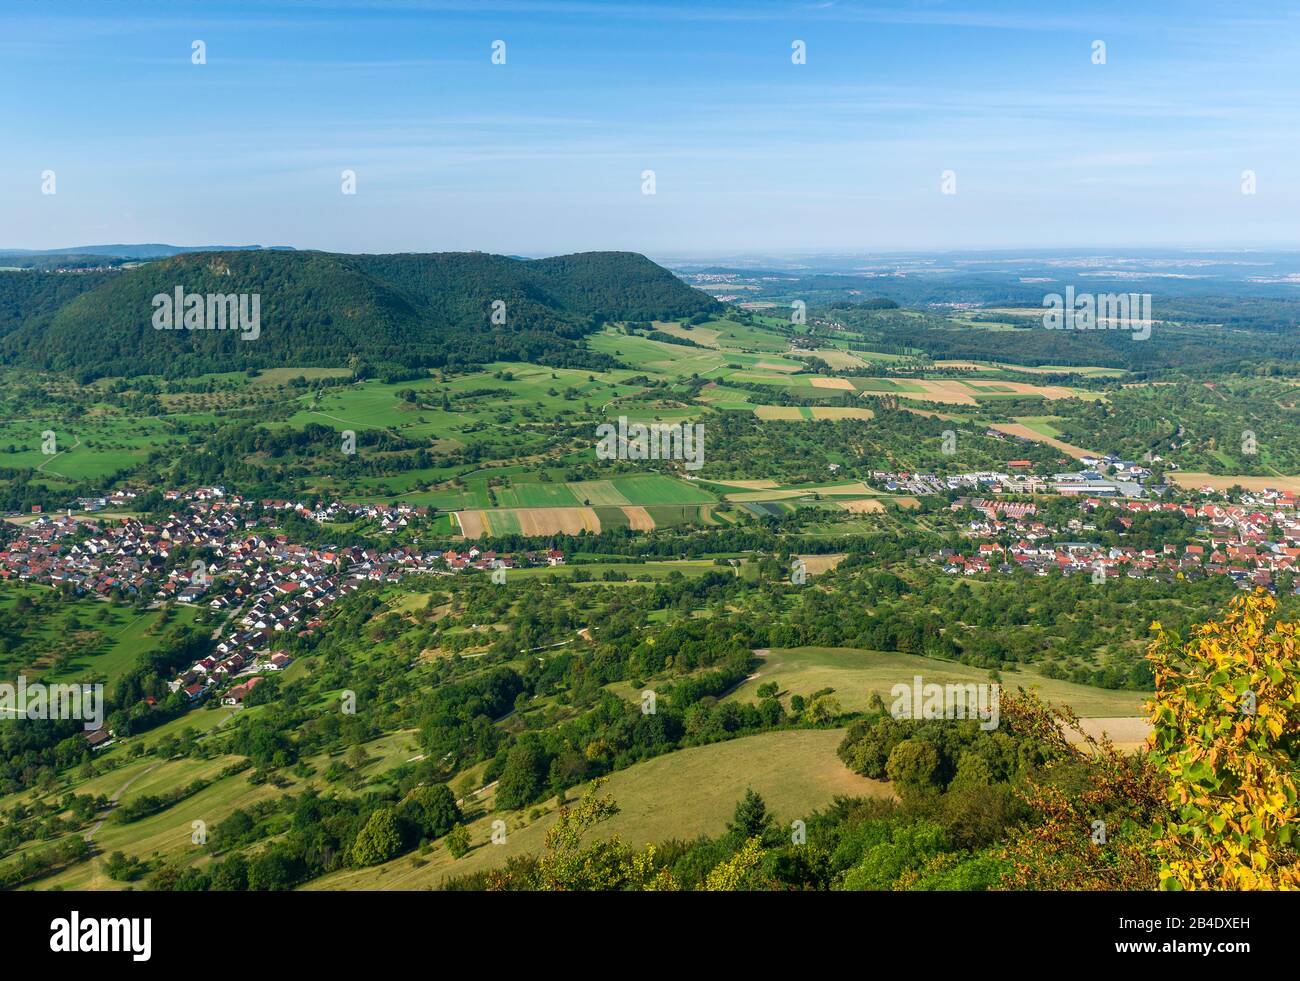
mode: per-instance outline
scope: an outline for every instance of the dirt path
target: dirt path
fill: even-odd
[[[54,470],[46,471],[46,469],[54,460],[82,444],[77,436],[73,445],[67,449],[56,453],[50,456],[50,459],[40,466],[36,468],[36,472],[45,472],[64,479],[71,479]]]
[[[107,820],[111,812],[111,806],[115,804],[129,787],[139,779],[158,767],[162,763],[155,763],[133,776],[109,797],[110,807],[101,813],[96,823],[84,835],[85,842],[91,842],[95,834]]]
[[[456,801],[457,805],[461,805],[468,801],[476,798],[497,786],[499,781],[495,780],[490,783],[471,792],[468,796],[461,798]]]

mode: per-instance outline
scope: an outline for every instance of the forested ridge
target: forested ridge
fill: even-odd
[[[86,378],[184,370],[192,374],[284,365],[347,366],[353,359],[412,368],[516,360],[563,366],[604,367],[605,358],[579,349],[574,342],[609,319],[655,319],[716,310],[720,305],[644,257],[631,253],[588,253],[537,260],[523,260],[478,253],[414,254],[357,256],[319,252],[239,251],[186,254],[149,263],[131,271],[73,276],[11,271],[0,278],[0,329],[6,333],[1,354],[7,362],[75,372]],[[236,330],[156,330],[152,324],[156,294],[172,295],[178,286],[197,294],[259,294],[260,336],[246,341]]]

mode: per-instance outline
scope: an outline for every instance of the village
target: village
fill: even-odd
[[[1039,576],[1056,569],[1063,573],[1088,573],[1099,581],[1121,576],[1132,578],[1193,578],[1210,575],[1227,575],[1242,589],[1261,587],[1274,592],[1278,575],[1295,573],[1300,565],[1300,501],[1290,492],[1269,491],[1247,496],[1244,504],[1107,501],[1095,496],[1079,501],[1079,515],[1061,527],[1040,521],[1036,504],[980,498],[960,498],[950,506],[955,513],[970,508],[981,516],[965,525],[963,536],[980,543],[967,554],[954,549],[942,549],[929,557],[949,574],[960,575],[1013,571],[1019,567]],[[1120,526],[1131,529],[1134,515],[1153,512],[1178,513],[1196,523],[1196,541],[1180,548],[1174,544],[1140,548],[1064,540],[1063,535],[1097,532],[1096,514],[1104,508],[1115,508]]]
[[[307,503],[279,500],[252,501],[217,486],[163,495],[176,510],[152,521],[134,516],[39,515],[23,519],[0,550],[0,581],[33,582],[85,596],[122,599],[154,607],[170,602],[207,608],[220,622],[213,632],[213,651],[176,674],[168,685],[194,703],[213,697],[238,707],[263,679],[290,666],[287,638],[310,636],[322,626],[325,610],[369,582],[396,583],[411,575],[439,576],[566,564],[564,554],[554,549],[508,555],[470,543],[465,549],[421,549],[418,537],[387,547],[309,545],[293,542],[280,525],[291,514],[319,525],[364,521],[384,534],[393,534],[429,517],[429,509],[408,504]],[[965,576],[1025,570],[1035,575],[1084,573],[1101,582],[1114,577],[1175,579],[1224,574],[1243,588],[1275,589],[1278,575],[1294,572],[1300,559],[1300,500],[1287,491],[1245,493],[1239,505],[1206,499],[1212,491],[1186,493],[1184,502],[1076,495],[1077,515],[1063,522],[1044,520],[1037,502],[1004,496],[1021,488],[1018,478],[999,473],[974,473],[943,477],[879,472],[872,477],[892,489],[932,494],[971,489],[991,496],[958,497],[950,506],[971,549],[943,548],[928,557],[948,574]],[[1195,542],[1141,548],[1075,540],[1095,537],[1102,510],[1111,508],[1125,529],[1143,512],[1176,512],[1196,525]],[[84,510],[130,509],[132,493],[78,502]],[[92,744],[107,744],[109,733],[91,734]],[[1079,476],[1095,486],[1095,471]]]
[[[293,659],[277,647],[277,638],[309,636],[321,626],[325,609],[369,582],[395,583],[409,575],[443,575],[565,564],[564,554],[554,549],[509,555],[471,545],[465,550],[423,551],[415,544],[384,549],[298,545],[276,529],[278,515],[290,512],[318,523],[370,519],[389,532],[427,514],[429,509],[402,504],[394,506],[333,504],[315,507],[283,501],[254,502],[216,488],[202,488],[188,493],[168,492],[166,498],[181,505],[164,520],[152,524],[133,517],[113,519],[42,515],[19,527],[15,537],[0,548],[0,580],[38,583],[82,595],[142,600],[155,607],[169,601],[206,607],[225,616],[214,634],[214,653],[195,662],[168,684],[194,702],[220,691],[223,703],[238,706],[264,675],[287,668]]]

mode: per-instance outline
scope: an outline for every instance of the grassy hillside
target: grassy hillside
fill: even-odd
[[[160,609],[138,610],[87,598],[64,600],[47,587],[18,583],[6,583],[0,590],[0,680],[9,680],[21,673],[31,681],[103,681],[110,689],[142,656],[160,649],[168,626],[192,624],[197,611],[195,607],[178,606],[165,613]]]
[[[785,824],[826,805],[836,796],[887,796],[888,785],[853,774],[835,755],[844,729],[772,732],[684,750],[658,757],[613,774],[602,792],[614,796],[621,812],[599,828],[600,835],[617,835],[633,846],[721,833],[731,817],[737,801],[751,788],[761,794],[774,814]],[[335,873],[310,883],[309,889],[418,889],[432,887],[450,875],[460,875],[500,865],[512,856],[542,851],[545,833],[555,822],[555,802],[549,801],[534,819],[526,812],[486,813],[469,823],[472,851],[455,861],[442,843],[417,864],[409,855],[378,866]],[[500,818],[506,821],[506,842],[491,844],[492,822]],[[569,797],[577,796],[583,788],[576,788]],[[490,793],[481,803],[491,804]]]
[[[912,685],[913,676],[920,675],[925,683],[988,683],[988,672],[958,663],[904,653],[809,647],[790,650],[773,650],[764,657],[756,674],[728,696],[728,700],[757,701],[757,687],[775,681],[782,694],[807,696],[830,687],[846,712],[866,711],[873,693],[879,693],[888,707],[891,701],[890,690],[896,684]],[[1144,692],[1112,691],[1042,677],[1031,671],[1007,671],[1003,673],[1003,688],[1012,691],[1019,687],[1036,690],[1048,702],[1067,705],[1084,717],[1143,716],[1141,706],[1149,696]]]

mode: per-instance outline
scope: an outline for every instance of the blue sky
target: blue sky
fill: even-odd
[[[608,247],[670,257],[718,253],[1085,246],[1292,247],[1298,242],[1300,8],[1289,3],[1111,2],[688,2],[270,0],[254,3],[178,0],[0,0],[0,246],[46,248],[105,242],[279,244],[344,251],[479,250],[537,255]],[[342,170],[357,172],[357,195],[340,194]],[[807,42],[807,64],[791,64],[793,40]],[[207,45],[207,65],[190,64],[194,39]],[[940,194],[943,171],[955,171],[957,194]],[[491,64],[491,44],[506,41],[506,65]],[[1244,170],[1257,174],[1257,194],[1240,193]],[[56,172],[57,194],[40,193],[45,170]],[[655,171],[656,194],[643,195],[641,173]],[[1106,65],[1092,64],[1093,41],[1106,43]]]

